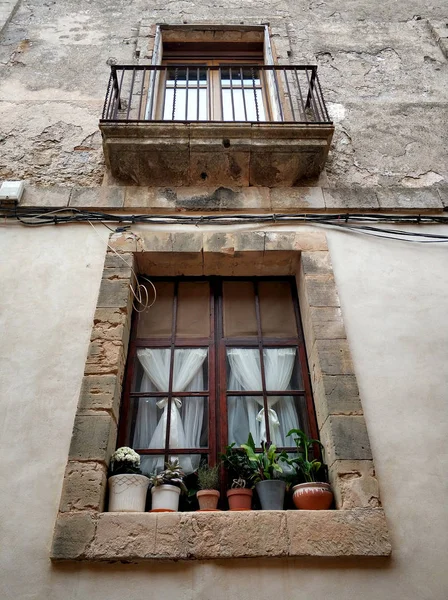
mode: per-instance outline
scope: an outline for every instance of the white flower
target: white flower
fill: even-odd
[[[140,456],[132,449],[128,447],[121,447],[114,452],[111,458],[112,463],[123,462],[127,462],[132,464],[136,466],[140,466]]]

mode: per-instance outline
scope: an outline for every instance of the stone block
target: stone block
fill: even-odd
[[[380,508],[374,509],[366,508],[337,511],[252,511],[236,513],[167,513],[163,514],[139,513],[106,513],[99,515],[95,537],[88,547],[84,546],[76,556],[96,561],[115,561],[137,562],[157,560],[218,560],[224,558],[289,557],[338,557],[389,556],[391,550],[384,512]]]
[[[363,412],[356,379],[354,375],[324,375],[312,381],[313,393],[317,418],[320,428],[324,423],[329,415],[362,415]]]
[[[412,189],[406,188],[392,188],[379,188],[376,192],[380,207],[383,208],[398,210],[403,209],[407,210],[426,211],[434,212],[434,210],[442,210],[443,206],[438,193],[437,189],[423,188]]]
[[[273,212],[282,211],[290,211],[299,212],[309,210],[324,209],[325,206],[322,189],[319,187],[300,187],[288,188],[278,187],[271,189],[270,197],[271,201],[271,209]]]
[[[114,233],[110,235],[109,240],[109,246],[119,253],[123,253],[136,252],[137,248],[137,238],[135,234],[131,232],[125,232],[121,233]]]
[[[379,203],[375,191],[369,188],[354,188],[324,188],[323,191],[325,203],[325,207],[328,209],[334,209],[355,211],[363,209],[372,209],[379,208]]]
[[[121,560],[132,561],[138,559],[149,559],[154,558],[156,549],[157,523],[157,515],[145,513],[104,513],[99,515],[96,534],[88,556],[91,559],[102,561],[112,561]]]
[[[198,152],[192,149],[190,153],[190,171],[189,175],[191,184],[196,185],[203,183],[206,185],[214,185],[249,186],[249,178],[250,152],[246,151],[233,150],[229,152],[225,151],[221,143],[221,147],[219,152],[207,150]]]
[[[260,252],[264,251],[265,247],[265,232],[233,232],[234,246],[235,252],[243,253],[246,252],[253,252],[255,251]]]
[[[141,252],[137,254],[137,263],[139,272],[156,276],[167,276],[194,275],[199,276],[203,275],[203,256],[201,252],[190,253],[188,252],[181,253],[167,252]]]
[[[365,556],[390,556],[391,548],[384,512],[380,509],[360,509],[349,511],[288,511],[287,520],[290,543],[290,556],[320,556],[324,557]]]
[[[60,513],[57,517],[51,553],[51,559],[55,561],[64,560],[80,560],[85,559],[90,545],[95,536],[96,514],[91,512],[83,511],[84,512]]]
[[[172,232],[172,246],[173,252],[180,253],[198,253],[202,252],[203,242],[203,237],[202,233],[190,232]]]
[[[378,482],[375,475],[373,461],[367,460],[360,461],[337,460],[333,464],[329,470],[329,477],[334,493],[336,506],[338,509],[347,510],[355,508],[378,508],[381,506]]]
[[[116,279],[117,280],[102,279],[100,287],[98,300],[96,305],[101,308],[128,308],[131,294],[129,285],[129,281]]]
[[[204,232],[203,237],[203,249],[204,253],[221,253],[225,255],[231,253],[232,249],[234,252],[235,244],[234,233],[214,232]]]
[[[122,341],[109,340],[98,338],[90,342],[85,368],[85,375],[119,374],[123,368],[124,362],[124,347]]]
[[[372,460],[369,440],[365,421],[363,416],[334,416],[330,415],[320,429],[321,442],[325,445],[327,466],[331,467],[335,460]]]
[[[70,197],[69,206],[81,208],[108,208],[120,208],[124,206],[124,188],[118,187],[104,186],[106,187],[82,188],[73,188]]]
[[[313,381],[321,375],[353,375],[354,373],[350,349],[346,339],[339,339],[321,340],[317,339],[311,352],[309,360],[310,364],[310,369]]]
[[[24,194],[20,202],[20,206],[41,207],[67,207],[69,203],[71,188],[56,186],[46,187],[26,186],[25,189]]]
[[[92,415],[76,415],[69,453],[69,460],[76,461],[97,461],[107,465],[111,455],[115,447],[117,431],[117,424],[110,414],[105,412]]]
[[[91,375],[89,376],[84,376],[81,389],[78,406],[78,414],[85,414],[94,411],[104,411],[111,412],[117,421],[118,420],[121,391],[120,379],[115,375]]]
[[[169,194],[166,194],[164,189],[159,189],[152,187],[128,186],[130,187],[126,187],[124,205],[125,208],[133,208],[146,209],[150,208],[169,209],[175,208],[175,202]]]
[[[118,253],[108,251],[105,258],[104,269],[115,268],[121,268],[125,267],[130,266],[134,269],[134,254],[130,252],[122,253]]]
[[[63,513],[65,512],[82,510],[101,511],[104,509],[104,501],[106,489],[107,477],[107,466],[92,462],[81,462],[69,461],[66,467],[63,488],[59,510]]]
[[[301,251],[301,260],[302,272],[306,275],[333,275],[333,269],[330,256],[328,251]]]
[[[438,186],[438,191],[443,207],[446,208],[448,207],[448,185]]]
[[[164,148],[153,149],[150,151],[143,148],[138,155],[139,167],[139,185],[148,186],[180,186],[189,184],[189,164],[190,160],[188,144],[183,144],[176,140],[176,142],[169,140]],[[168,146],[172,147],[170,152]]]
[[[140,234],[138,248],[139,252],[162,252],[171,253],[173,250],[173,240],[174,234],[169,232],[159,231],[145,231]]]
[[[242,187],[235,190],[225,187],[227,188],[218,188],[221,190],[220,197],[220,202],[219,206],[220,210],[250,211],[251,210],[270,210],[270,192],[269,188],[257,187]]]
[[[122,279],[127,279],[129,283],[129,281],[133,279],[133,275],[131,266],[127,266],[123,260],[122,263],[119,267],[107,268],[103,268],[102,278],[111,280]]]
[[[293,232],[281,232],[267,231],[265,235],[265,251],[289,251],[293,252],[296,248],[296,234]]]
[[[340,302],[335,281],[333,275],[303,275],[300,282],[301,287],[303,285],[305,295],[307,303],[310,307],[340,307]]]
[[[341,309],[338,307],[319,307],[311,306],[309,309],[310,318],[314,339],[345,339],[346,337]]]
[[[304,229],[304,230],[297,232],[294,246],[294,250],[303,252],[308,251],[312,252],[317,251],[328,251],[327,239],[325,233],[321,232],[311,231]]]

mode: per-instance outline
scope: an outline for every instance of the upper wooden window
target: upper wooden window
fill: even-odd
[[[131,445],[142,455],[142,469],[147,473],[160,469],[168,458],[178,457],[187,474],[196,470],[202,457],[214,465],[218,454],[228,442],[245,443],[250,431],[259,447],[262,440],[275,443],[280,448],[293,450],[286,435],[291,427],[300,427],[313,436],[317,435],[294,279],[264,278],[178,278],[154,280],[157,290],[157,300],[151,310],[134,315],[119,433],[119,445]]]

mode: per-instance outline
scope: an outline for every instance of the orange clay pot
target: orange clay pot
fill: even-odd
[[[201,490],[197,492],[197,497],[199,504],[201,510],[205,510],[209,511],[212,510],[217,510],[217,507],[220,495],[220,492],[216,490]]]
[[[229,504],[229,511],[238,511],[251,510],[252,502],[253,490],[245,488],[235,488],[227,491],[227,496]]]
[[[333,494],[329,484],[320,482],[310,482],[296,485],[293,488],[293,501],[297,509],[308,510],[326,510],[330,508],[333,500]]]

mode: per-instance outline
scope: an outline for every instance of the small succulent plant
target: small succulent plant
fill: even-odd
[[[183,492],[187,493],[187,488],[184,483],[184,479],[185,475],[180,466],[178,460],[169,460],[165,465],[165,469],[159,473],[155,474],[150,477],[150,483],[155,487],[163,485],[173,485],[179,487]]]

